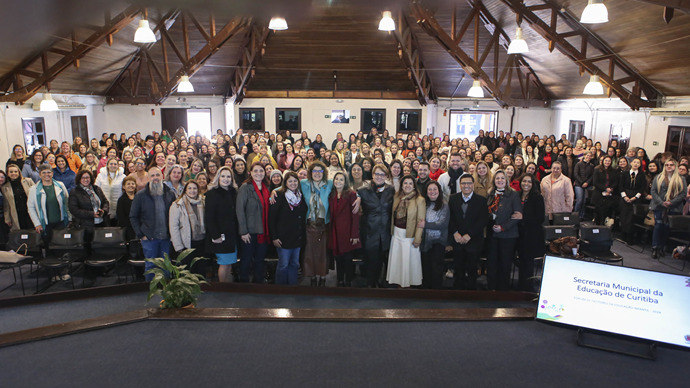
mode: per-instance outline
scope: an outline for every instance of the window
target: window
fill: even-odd
[[[673,126],[669,126],[668,131],[665,149],[665,152],[671,152],[677,160],[684,155],[690,155],[690,127]]]
[[[385,128],[385,123],[386,113],[385,109],[361,109],[361,131],[365,134],[369,134],[372,128],[376,128],[378,133],[382,133]]]
[[[463,111],[451,110],[450,115],[450,122],[449,133],[451,138],[467,138],[472,141],[479,134],[479,130],[488,131],[495,131],[496,127],[498,112],[496,111]]]
[[[243,128],[244,133],[263,132],[265,131],[264,108],[239,108],[240,119],[239,123],[242,130]]]
[[[71,120],[72,130],[73,139],[79,137],[87,143],[88,143],[87,116],[71,116]]]
[[[411,109],[407,110],[403,109],[397,109],[397,119],[396,126],[397,132],[403,133],[407,132],[408,133],[414,132],[415,133],[421,133],[421,109]]]
[[[584,132],[585,122],[583,121],[569,120],[569,126],[568,141],[574,145],[578,139],[582,137]]]
[[[210,108],[189,109],[185,108],[161,108],[161,113],[162,129],[167,130],[169,134],[174,134],[179,127],[184,127],[188,136],[192,136],[198,134],[210,138],[214,135],[214,131],[212,134],[211,112]]]
[[[276,108],[276,115],[277,133],[282,134],[286,131],[290,131],[292,135],[301,131],[301,108]]]
[[[45,145],[45,126],[43,118],[31,118],[29,119],[22,119],[22,125],[26,152],[30,155],[35,150]]]

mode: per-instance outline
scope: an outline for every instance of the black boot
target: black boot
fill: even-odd
[[[325,287],[325,278],[320,278],[318,282],[318,286],[321,287]]]
[[[652,257],[653,259],[657,259],[658,257],[658,248],[652,248]]]
[[[310,283],[311,286],[313,287],[317,286],[317,279],[316,277],[312,277]]]

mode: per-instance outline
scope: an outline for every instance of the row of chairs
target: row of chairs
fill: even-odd
[[[40,293],[39,284],[41,271],[46,270],[49,274],[49,279],[62,278],[68,274],[74,289],[74,280],[71,275],[74,271],[75,262],[83,266],[85,271],[89,268],[100,268],[115,267],[120,261],[128,256],[128,246],[125,236],[125,229],[117,227],[95,228],[92,241],[86,242],[84,229],[71,228],[57,229],[52,231],[50,242],[46,247],[40,234],[33,230],[22,230],[10,231],[6,249],[17,251],[25,245],[27,258],[16,263],[3,265],[7,269],[12,269],[15,281],[12,285],[16,284],[16,270],[18,270],[23,294],[25,294],[22,266],[29,264],[31,273],[34,270],[33,265],[37,265],[36,276],[36,291]],[[131,255],[130,260],[136,263],[139,258]],[[117,272],[119,282],[121,277]],[[143,258],[140,263],[143,267]]]

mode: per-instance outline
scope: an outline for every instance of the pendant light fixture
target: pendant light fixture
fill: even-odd
[[[155,43],[156,39],[154,32],[150,28],[148,20],[143,19],[139,21],[139,24],[134,36],[134,42],[137,43],[144,43],[142,44]]]
[[[271,19],[269,23],[269,29],[274,30],[287,30],[288,26],[285,18],[277,16]]]
[[[182,93],[190,93],[194,92],[194,90],[193,86],[189,80],[189,76],[188,75],[185,75],[181,76],[180,81],[177,88],[177,92]]]
[[[589,83],[585,87],[582,94],[591,95],[603,95],[604,93],[603,86],[600,81],[600,77],[597,75],[591,75]]]
[[[603,3],[603,0],[588,0],[588,4],[583,11],[580,21],[581,23],[592,24],[600,23],[604,23],[608,22],[608,12],[606,7]]]
[[[507,54],[519,54],[528,53],[529,51],[527,44],[523,37],[522,29],[519,27],[517,27],[516,32],[516,39],[512,40],[508,48]]]
[[[53,100],[51,93],[46,92],[43,96],[43,100],[40,103],[40,111],[56,111],[58,110],[58,106],[55,100]]]
[[[469,90],[467,96],[469,97],[482,98],[484,97],[484,93],[481,84],[479,80],[474,80],[472,86]]]
[[[382,31],[393,31],[396,29],[394,20],[393,20],[391,11],[384,11],[381,19],[379,23],[378,29]]]

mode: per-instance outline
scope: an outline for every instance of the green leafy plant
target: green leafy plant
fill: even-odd
[[[144,273],[155,275],[149,286],[148,302],[155,295],[160,295],[163,299],[160,305],[162,309],[169,308],[179,308],[191,305],[195,305],[201,292],[201,284],[207,283],[203,275],[193,273],[189,270],[187,265],[180,263],[195,249],[186,249],[180,254],[176,260],[172,261],[167,253],[163,258],[146,259],[147,262],[151,263],[155,266]],[[207,258],[194,258],[189,266],[192,267],[198,260],[207,260]]]

